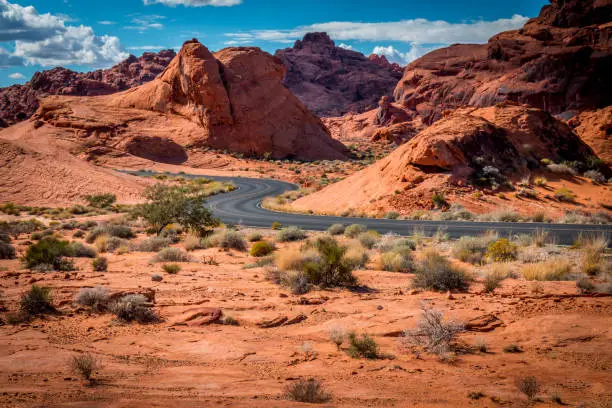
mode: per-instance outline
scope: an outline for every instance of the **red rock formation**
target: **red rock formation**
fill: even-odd
[[[597,154],[600,159],[607,165],[612,167],[612,106],[607,107],[596,111],[584,111],[577,115],[568,122],[569,126],[580,136],[582,140],[590,146]]]
[[[612,93],[603,91],[612,88],[612,28],[611,2],[604,0],[575,0],[569,1],[553,0],[552,4],[544,7],[539,17],[531,20],[520,30],[504,32],[492,37],[486,45],[455,45],[434,51],[415,61],[408,66],[394,93],[396,100],[423,117],[425,123],[430,124],[442,118],[444,110],[465,106],[486,107],[508,100],[531,105],[555,114],[571,110],[597,109],[612,104]]]
[[[49,70],[35,73],[29,82],[23,85],[14,85],[0,90],[0,127],[4,127],[29,118],[38,108],[40,98],[50,95],[68,95],[91,96],[110,94],[130,88],[150,81],[163,71],[176,54],[173,50],[165,50],[158,53],[145,52],[140,58],[132,55],[122,62],[108,69],[82,73],[59,67]]]
[[[367,58],[376,64],[381,67],[386,68],[402,76],[404,68],[399,65],[400,64],[394,63],[390,63],[385,55],[372,54]]]
[[[336,46],[326,33],[307,33],[302,40],[296,41],[294,47],[276,51],[275,55],[280,58],[287,67],[287,73],[284,80],[285,85],[312,111],[320,116],[338,116],[350,112],[362,112],[376,107],[381,96],[390,95],[402,73],[393,65],[384,63],[382,58],[369,59],[359,52],[344,49]]]

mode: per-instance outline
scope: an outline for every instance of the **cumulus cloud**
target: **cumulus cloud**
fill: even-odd
[[[406,65],[427,53],[436,47],[423,47],[416,44],[412,44],[411,48],[406,52],[402,52],[390,45],[388,46],[377,46],[373,48],[372,54],[383,55],[391,62],[399,63],[397,64],[402,65]]]
[[[342,43],[338,45],[338,47],[348,50],[355,50],[353,49],[355,48],[350,45],[343,43]]]
[[[15,80],[21,80],[27,78],[22,74],[17,72],[15,73],[9,74],[8,77]]]
[[[372,41],[394,41],[425,44],[483,43],[496,33],[521,27],[529,18],[518,15],[514,15],[510,18],[487,21],[473,21],[461,23],[452,23],[440,20],[415,19],[390,22],[365,23],[361,22],[328,22],[298,27],[288,30],[256,30],[240,33],[227,33],[228,36],[240,35],[243,39],[278,42],[290,42],[301,37],[308,32],[321,31],[327,32],[333,39],[343,41],[349,40]]]
[[[168,6],[174,7],[180,5],[187,7],[202,7],[206,6],[221,7],[225,7],[238,5],[242,3],[242,0],[143,0],[144,5],[158,4],[162,4]]]
[[[70,64],[100,66],[120,61],[129,55],[123,51],[118,37],[104,35],[100,36],[96,35],[91,27],[85,26],[72,26],[66,25],[67,19],[59,15],[39,14],[33,6],[26,7],[10,3],[6,0],[0,0],[0,42],[14,42],[14,50],[12,54],[3,49],[0,53],[0,65],[11,65],[40,64],[45,66]]]

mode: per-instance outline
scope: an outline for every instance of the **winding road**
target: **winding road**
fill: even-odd
[[[458,221],[427,221],[360,218],[295,214],[271,211],[261,207],[261,202],[265,197],[278,195],[288,190],[296,190],[298,186],[285,182],[269,179],[258,179],[234,177],[221,177],[205,176],[211,179],[233,183],[238,188],[230,193],[220,194],[209,198],[208,205],[215,215],[227,224],[239,224],[252,227],[270,227],[273,222],[278,222],[285,226],[291,225],[310,230],[326,230],[331,224],[338,223],[348,225],[356,223],[362,224],[381,233],[393,232],[402,235],[411,235],[416,227],[429,236],[441,229],[453,239],[466,235],[477,235],[489,230],[496,230],[502,237],[517,234],[532,234],[538,229],[547,231],[556,238],[557,244],[570,245],[580,233],[587,234],[602,233],[612,237],[612,225],[588,225],[536,223],[513,223]]]

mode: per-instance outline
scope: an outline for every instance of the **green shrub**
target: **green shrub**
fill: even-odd
[[[10,215],[19,216],[21,212],[19,208],[13,203],[12,202],[8,202],[0,206],[0,212],[2,212],[8,215]]]
[[[260,242],[255,242],[252,246],[250,252],[251,256],[258,257],[262,257],[266,256],[270,254],[275,250],[275,246],[271,243],[264,241],[258,241]]]
[[[172,263],[170,264],[164,264],[163,263],[162,268],[166,273],[171,274],[176,274],[180,272],[182,268],[181,267],[179,264]]]
[[[320,237],[315,241],[314,246],[319,255],[319,260],[307,260],[304,265],[304,272],[310,283],[324,287],[348,285],[352,285],[356,282],[356,278],[352,275],[353,265],[345,258],[347,248],[339,245],[337,241],[330,237]]]
[[[16,252],[14,246],[9,243],[1,242],[0,243],[0,259],[14,259],[16,256]]]
[[[463,236],[454,244],[452,251],[452,255],[463,262],[468,262],[474,264],[479,264],[483,263],[489,245],[497,239],[497,235],[489,233],[484,235],[475,237],[467,236]]]
[[[464,291],[468,289],[470,281],[469,276],[462,270],[451,265],[447,258],[434,251],[430,251],[425,254],[423,259],[417,263],[413,283],[414,288],[431,289],[441,291],[457,290]]]
[[[52,237],[45,237],[38,242],[29,246],[22,260],[26,268],[31,269],[43,264],[45,265],[49,265],[56,270],[69,270],[69,263],[65,258],[73,255],[72,249],[68,241],[62,241]]]
[[[276,222],[276,221],[272,223],[271,228],[273,230],[280,230],[282,228],[282,224],[278,222]]]
[[[342,224],[333,224],[328,228],[327,232],[331,235],[340,235],[344,234],[345,230],[345,226]]]
[[[115,203],[117,198],[115,194],[105,193],[107,194],[88,195],[84,197],[90,206],[96,208],[104,208],[109,207]]]
[[[282,229],[277,234],[276,238],[278,242],[291,242],[303,240],[307,238],[306,232],[301,229],[294,226],[290,226]]]
[[[71,250],[74,257],[90,258],[94,258],[98,255],[94,248],[75,241],[70,244]]]
[[[347,351],[350,357],[357,358],[361,358],[374,359],[378,358],[378,346],[374,338],[364,332],[359,338],[355,332],[350,332],[348,335],[350,345]]]
[[[331,397],[329,393],[324,389],[319,381],[311,378],[307,380],[301,379],[287,386],[285,390],[285,395],[286,399],[299,402],[308,403],[323,403],[329,401]]]
[[[386,213],[384,217],[386,219],[394,219],[392,220],[398,219],[400,215],[398,212],[394,211],[389,211],[391,212]]]
[[[247,238],[249,242],[255,242],[262,241],[263,239],[262,233],[254,232],[250,234],[249,234]]]
[[[432,202],[436,208],[441,208],[448,207],[449,205],[446,199],[444,194],[441,192],[436,192],[432,197]]]
[[[45,225],[41,222],[36,219],[32,219],[28,220],[10,221],[11,222],[4,221],[0,221],[0,232],[6,234],[13,235],[11,236],[17,237],[22,234],[30,234],[36,231],[44,229]]]
[[[121,225],[106,224],[97,227],[90,231],[86,238],[86,242],[91,244],[99,237],[105,235],[112,237],[116,237],[126,239],[131,239],[135,237],[135,235],[130,227]]]
[[[29,317],[54,312],[55,310],[52,304],[51,288],[32,285],[31,289],[23,295],[20,301],[20,310],[25,316]]]
[[[376,245],[380,238],[380,235],[375,231],[366,231],[368,232],[361,233],[357,238],[361,244],[364,248],[371,249]]]
[[[555,199],[556,199],[561,202],[573,203],[574,202],[576,197],[574,193],[570,190],[564,187],[557,189],[554,194]]]
[[[490,244],[487,250],[487,255],[492,261],[499,262],[504,262],[509,261],[516,260],[518,253],[518,247],[507,239],[505,238],[500,238]]]
[[[96,257],[92,262],[92,266],[94,271],[97,272],[103,272],[107,271],[108,266],[108,262],[107,258],[103,257]]]
[[[158,252],[154,258],[153,257],[153,262],[192,262],[193,260],[191,256],[184,251],[178,248],[165,248]]]
[[[345,228],[344,235],[348,238],[356,238],[361,234],[367,231],[367,227],[365,225],[359,224],[352,224]]]

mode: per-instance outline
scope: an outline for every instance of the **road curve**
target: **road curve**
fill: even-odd
[[[214,196],[209,198],[208,204],[213,213],[225,223],[256,227],[270,227],[273,222],[278,222],[285,226],[292,225],[311,230],[325,230],[334,223],[349,224],[357,223],[366,225],[368,229],[372,229],[382,233],[392,232],[402,235],[410,235],[417,227],[430,236],[441,228],[453,238],[468,235],[477,235],[489,230],[496,230],[503,236],[518,234],[530,234],[539,229],[545,230],[555,237],[558,244],[571,244],[580,233],[586,234],[603,233],[612,237],[612,227],[607,225],[589,225],[534,223],[513,223],[458,221],[427,221],[378,219],[294,214],[271,211],[261,207],[261,202],[265,197],[278,195],[288,190],[296,190],[298,186],[286,182],[269,179],[258,179],[234,177],[207,177],[215,180],[231,182],[238,187],[235,191]]]

